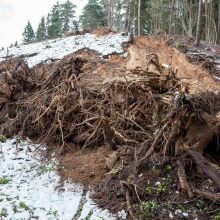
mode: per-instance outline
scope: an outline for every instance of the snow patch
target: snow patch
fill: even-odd
[[[124,51],[122,47],[122,44],[129,41],[129,36],[123,36],[120,34],[114,34],[103,36],[98,37],[95,35],[90,34],[81,35],[73,36],[65,38],[61,38],[53,40],[50,40],[38,43],[35,43],[27,45],[21,45],[17,47],[9,48],[7,52],[7,50],[0,51],[0,62],[6,60],[5,56],[18,57],[23,55],[29,66],[31,68],[40,63],[49,61],[52,59],[56,59],[60,60],[65,56],[74,52],[78,51],[78,50],[87,48],[96,51],[103,56],[115,53],[123,53]]]
[[[82,187],[78,186],[75,186],[68,182],[61,184],[60,182],[60,178],[56,172],[55,167],[59,165],[54,161],[49,164],[43,164],[35,150],[40,146],[23,142],[16,147],[16,139],[12,139],[0,144],[0,219],[10,220],[24,220],[29,219],[52,220],[61,219],[65,220],[78,219],[85,219],[87,218],[92,220],[99,219],[116,219],[106,210],[100,210],[89,197],[89,193],[85,193]]]

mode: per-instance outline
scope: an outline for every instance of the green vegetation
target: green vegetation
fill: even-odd
[[[156,201],[152,200],[153,201],[143,202],[140,204],[141,215],[140,213],[140,218],[144,220],[152,219],[156,214],[158,207],[158,205]]]
[[[158,168],[154,167],[152,170],[153,173],[157,175],[159,175],[161,172],[162,171]]]
[[[0,142],[2,142],[2,143],[7,141],[5,140],[7,140],[5,136],[1,135],[0,136]]]
[[[155,190],[157,190],[157,194],[161,194],[165,192],[167,188],[167,184],[165,183],[160,183],[157,185],[157,189]]]
[[[220,220],[220,213],[216,213],[218,214],[214,215],[214,220]]]
[[[202,211],[206,210],[207,204],[206,206],[206,202],[202,199],[199,199],[198,201],[197,199],[196,206],[200,211]]]
[[[5,217],[7,217],[8,213],[6,208],[2,208],[0,211],[0,218]]]
[[[27,211],[31,209],[23,202],[19,202],[19,208],[24,209]]]
[[[25,27],[23,34],[22,33],[23,38],[23,42],[24,44],[28,44],[34,42],[35,38],[35,34],[32,26],[29,20],[27,24]]]
[[[98,0],[89,0],[87,5],[85,6],[83,10],[82,15],[80,18],[80,21],[83,29],[92,29],[104,26],[106,25],[105,19],[104,8],[99,4]]]
[[[151,185],[150,181],[148,181],[146,187],[145,186],[145,191],[148,195],[152,195],[152,194],[154,190],[153,186]]]
[[[40,168],[36,175],[36,176],[40,176],[44,174],[52,171],[53,169],[54,171],[54,167],[44,167]]]
[[[37,29],[36,33],[35,33],[31,24],[29,20],[27,24],[22,35],[23,37],[23,42],[24,44],[28,44],[34,42],[38,42],[43,41],[47,39],[52,39],[60,37],[68,33],[71,33],[75,31],[78,31],[78,23],[75,18],[75,16],[76,10],[75,12],[76,5],[75,5],[69,0],[67,0],[65,3],[61,4],[58,2],[54,4],[51,10],[48,14],[46,18],[43,16],[40,21]],[[17,46],[17,44],[13,46]]]
[[[8,184],[8,183],[12,181],[12,180],[6,177],[2,177],[1,179],[0,177],[0,185]]]
[[[93,211],[90,211],[88,215],[86,216],[85,220],[90,220],[93,213]]]

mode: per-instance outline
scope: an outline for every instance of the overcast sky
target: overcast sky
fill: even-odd
[[[26,24],[29,19],[33,27],[35,32],[42,16],[46,16],[49,11],[53,5],[58,1],[56,0],[0,0],[0,47],[4,46],[5,47],[9,46],[10,44],[15,42],[17,40],[20,44],[22,36],[22,33]],[[80,14],[82,9],[89,0],[71,0],[77,7],[77,17]],[[66,1],[64,0],[59,0],[60,4]]]

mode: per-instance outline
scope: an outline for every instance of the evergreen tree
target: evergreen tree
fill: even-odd
[[[41,21],[39,24],[36,34],[36,41],[43,41],[45,40],[47,36],[46,35],[46,30],[45,17],[43,17],[42,16]]]
[[[35,37],[35,35],[31,24],[29,20],[26,26],[22,35],[23,37],[23,42],[24,44],[28,44],[34,41]]]
[[[62,33],[66,33],[71,32],[74,30],[74,24],[75,12],[76,14],[75,10],[76,6],[70,1],[68,0],[63,4],[61,6],[61,13],[62,29]]]
[[[83,10],[82,15],[80,18],[80,21],[83,29],[93,29],[98,27],[105,26],[106,25],[106,21],[103,7],[99,4],[98,0],[89,0],[87,5],[85,6]]]
[[[77,21],[75,19],[73,22],[74,31],[75,33],[79,32],[79,25]]]
[[[17,47],[18,46],[18,42],[16,41],[15,40],[14,47]]]
[[[13,43],[11,43],[9,47],[10,48],[14,47],[13,46]]]
[[[61,6],[58,1],[53,7],[51,12],[48,14],[47,21],[47,30],[48,38],[56,38],[61,36],[62,34],[62,27],[61,10]]]
[[[3,52],[4,48],[4,47],[2,47],[1,49]]]

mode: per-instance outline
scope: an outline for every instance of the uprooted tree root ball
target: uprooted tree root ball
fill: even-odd
[[[48,79],[44,80],[25,65],[23,61],[19,60],[13,63],[6,61],[0,71],[1,88],[0,97],[1,133],[7,136],[18,135],[22,137],[27,137],[52,146],[56,145],[57,155],[66,153],[75,149],[95,148],[108,145],[116,152],[107,160],[108,174],[102,185],[110,190],[117,191],[113,197],[127,202],[122,204],[124,208],[126,204],[129,215],[132,219],[152,219],[157,215],[158,205],[154,200],[149,200],[153,194],[159,197],[168,189],[172,190],[173,185],[177,184],[182,192],[191,199],[198,195],[206,199],[220,202],[220,195],[216,194],[220,187],[220,172],[218,167],[210,160],[203,156],[205,149],[214,138],[219,136],[219,119],[220,95],[210,92],[189,94],[188,85],[177,78],[176,71],[169,67],[162,67],[156,54],[150,54],[150,58],[146,68],[136,68],[132,70],[121,68],[120,73],[107,79],[102,83],[98,82],[92,86],[88,76],[96,64],[89,65],[89,61],[79,57],[65,61],[55,69]],[[203,174],[214,183],[215,187],[212,192],[197,188],[197,182],[192,180],[191,175]],[[175,184],[169,179],[152,186],[151,181],[154,175],[161,174],[157,167],[163,167],[165,173],[170,171],[173,166],[172,174],[177,176]],[[98,201],[107,206],[101,192],[95,196]],[[147,179],[145,174],[147,167],[153,170]],[[152,66],[156,70],[151,72]],[[111,206],[111,200],[107,201]]]

